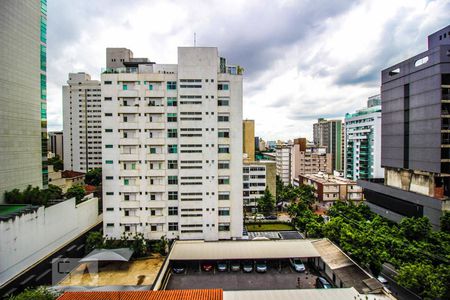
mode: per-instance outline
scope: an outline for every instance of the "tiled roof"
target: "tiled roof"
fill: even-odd
[[[65,170],[60,174],[62,174],[62,178],[69,178],[80,177],[85,175],[85,173],[69,170]]]
[[[125,291],[103,292],[98,291],[90,292],[66,292],[56,300],[223,300],[223,291],[220,289],[204,289],[202,290],[173,290],[151,291]]]

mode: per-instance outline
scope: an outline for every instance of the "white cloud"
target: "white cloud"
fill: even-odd
[[[105,62],[105,47],[126,47],[132,49],[135,56],[148,58],[159,63],[176,63],[177,46],[193,45],[193,32],[197,32],[198,45],[218,46],[220,52],[232,62],[242,65],[246,70],[244,85],[244,117],[256,120],[256,134],[267,139],[285,139],[303,136],[312,137],[312,124],[317,117],[343,118],[346,112],[351,112],[362,107],[368,97],[379,92],[379,79],[381,69],[426,49],[426,36],[444,26],[448,25],[449,2],[444,0],[427,1],[423,0],[404,0],[392,1],[382,0],[352,1],[256,1],[204,1],[200,0],[184,1],[75,1],[49,1],[48,72],[48,101],[49,129],[60,129],[62,125],[61,85],[66,81],[68,72],[85,71],[97,79]]]

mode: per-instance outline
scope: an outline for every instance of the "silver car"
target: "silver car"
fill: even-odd
[[[290,261],[290,263],[293,269],[297,272],[304,272],[306,269],[304,264],[300,258],[291,258]]]

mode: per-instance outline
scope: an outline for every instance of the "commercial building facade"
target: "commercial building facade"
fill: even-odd
[[[102,150],[101,137],[102,132],[101,127],[101,90],[100,81],[91,79],[90,75],[82,72],[78,73],[70,73],[67,85],[63,85],[63,114],[64,144],[64,169],[80,172],[86,172],[94,168],[100,168],[102,163],[101,155]]]
[[[242,148],[242,73],[239,66],[227,65],[226,59],[219,57],[217,47],[179,47],[178,52],[178,64],[157,64],[141,58],[134,58],[130,50],[122,48],[107,48],[107,68],[102,75],[102,131],[104,234],[117,239],[124,232],[139,232],[149,239],[159,239],[162,235],[168,238],[216,240],[242,237],[243,226],[242,181],[243,175]]]
[[[4,192],[15,188],[24,189],[29,185],[43,187],[47,185],[48,174],[47,169],[47,145],[46,74],[46,47],[47,5],[46,0],[28,0],[22,1],[6,0],[0,2],[0,38],[3,42],[0,48],[0,87],[2,91],[0,95],[0,122],[1,126],[0,141],[0,202],[2,202]]]
[[[360,180],[359,184],[364,188],[368,206],[375,212],[398,223],[404,217],[428,217],[434,228],[438,229],[443,211],[450,209],[450,60],[450,48],[450,25],[428,37],[428,50],[411,58],[383,70],[381,74],[382,80],[381,92],[382,106],[382,139],[381,164],[385,169],[384,181],[380,179],[369,181]]]
[[[276,146],[276,166],[277,172],[276,170],[276,175],[279,176],[284,185],[287,185],[291,183],[291,151],[292,145],[288,144],[281,144]]]
[[[381,102],[380,95],[369,97],[367,108],[362,109],[352,114],[346,114],[345,119],[345,158],[344,165],[345,177],[352,180],[374,178],[384,178],[384,171],[381,165]]]
[[[257,200],[264,195],[265,190],[266,186],[270,192],[275,200],[276,194],[276,163],[272,161],[255,161],[251,162],[244,162],[243,171],[243,204],[246,211],[256,212],[257,206]]]
[[[362,188],[357,185],[355,181],[322,173],[315,174],[304,174],[299,176],[298,179],[294,179],[294,185],[298,186],[302,184],[312,186],[315,190],[315,196],[318,202],[319,207],[323,209],[328,209],[337,201],[341,200],[343,201],[360,202],[364,200]]]
[[[327,153],[332,153],[332,166],[333,170],[339,171],[343,171],[343,125],[341,120],[328,120],[320,118],[317,123],[313,123],[313,141],[316,146],[327,147]]]
[[[332,174],[332,155],[326,152],[326,147],[319,147],[309,144],[306,138],[299,138],[294,140],[294,143],[291,149],[291,179],[297,178],[301,174],[314,174],[319,172],[323,172],[328,174]]]
[[[61,131],[56,131],[52,132],[48,132],[47,148],[48,152],[50,152],[55,155],[58,155],[62,160],[64,159],[63,138],[63,132]]]

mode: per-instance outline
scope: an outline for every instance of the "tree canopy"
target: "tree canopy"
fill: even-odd
[[[89,185],[98,186],[100,186],[102,182],[102,169],[100,168],[95,168],[88,171],[85,176],[85,183]]]

